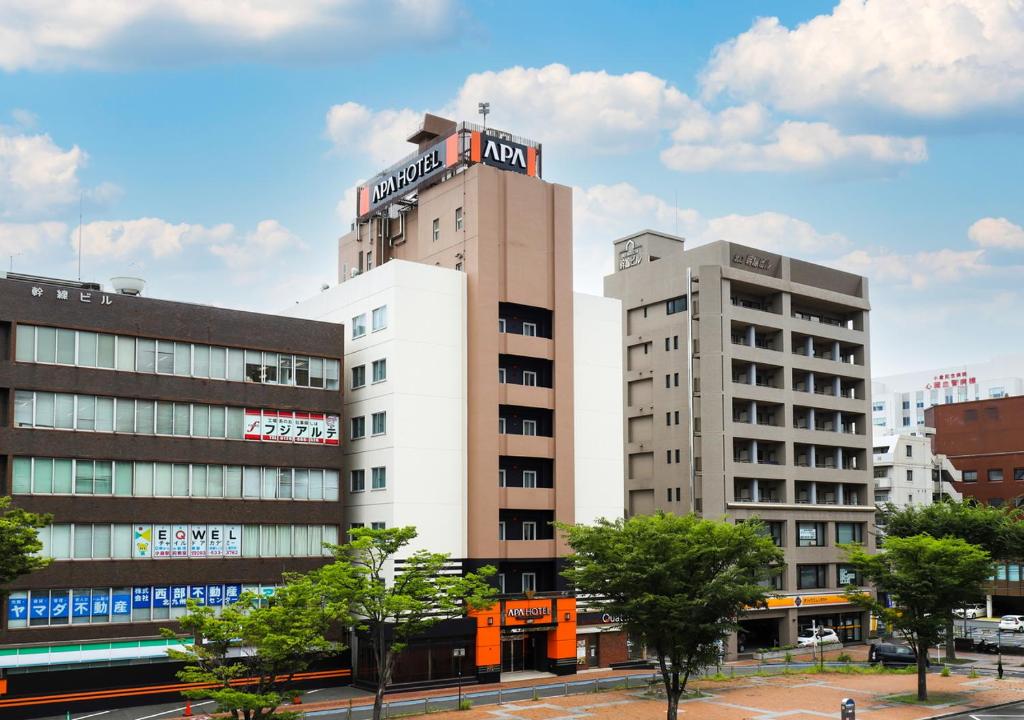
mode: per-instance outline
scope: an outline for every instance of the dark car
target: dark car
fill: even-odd
[[[880,662],[883,666],[903,666],[916,665],[917,661],[917,656],[913,649],[907,646],[891,643],[881,643],[871,645],[869,651],[868,659],[870,664],[876,664]]]

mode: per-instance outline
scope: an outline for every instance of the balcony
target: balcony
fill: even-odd
[[[554,409],[554,391],[550,388],[507,383],[501,383],[499,387],[499,405],[512,405],[537,408]]]
[[[859,484],[819,482],[805,482],[797,481],[794,486],[796,504],[816,505],[861,506],[867,506],[867,487]]]
[[[735,478],[734,483],[734,497],[736,502],[776,504],[785,502],[785,481],[777,480],[759,480],[747,478]]]
[[[499,559],[517,559],[552,558],[556,557],[556,542],[553,538],[545,540],[508,540],[499,542]]]

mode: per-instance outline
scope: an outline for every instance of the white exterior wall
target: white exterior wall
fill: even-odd
[[[933,501],[933,495],[938,489],[933,481],[933,470],[937,469],[953,476],[958,481],[961,475],[943,455],[933,455],[930,436],[915,433],[889,434],[876,433],[874,437],[874,449],[883,451],[874,453],[873,462],[876,478],[876,503],[881,504],[889,502],[898,507],[931,505]],[[957,501],[962,496],[948,482],[943,484],[942,491]],[[907,455],[907,447],[911,448],[911,456]],[[912,480],[908,478],[908,472],[912,473]]]
[[[342,447],[345,454],[344,493],[345,528],[355,523],[385,522],[387,527],[414,525],[420,534],[410,550],[427,549],[461,559],[467,555],[466,370],[466,274],[453,270],[395,259],[283,311],[287,315],[343,323],[348,327],[344,360],[345,432]],[[387,433],[372,437],[372,412],[387,411]],[[387,380],[374,384],[372,377],[372,361],[387,358]],[[372,331],[372,309],[387,306],[387,328]],[[372,490],[373,467],[387,467],[387,489]],[[351,440],[351,418],[366,417],[366,438]],[[352,338],[352,318],[365,313],[368,333],[360,338]],[[350,481],[351,470],[365,470],[365,491],[352,493]],[[363,364],[366,369],[366,386],[352,389],[352,368]]]
[[[617,299],[574,293],[574,323],[575,523],[590,524],[602,517],[612,521],[623,516],[624,491],[622,427],[623,423],[621,325],[621,302]]]

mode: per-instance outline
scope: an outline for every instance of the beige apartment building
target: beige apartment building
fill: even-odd
[[[767,608],[746,613],[736,651],[794,643],[799,631],[815,625],[833,627],[845,642],[865,639],[869,617],[844,599],[841,589],[860,580],[843,562],[839,543],[859,541],[874,546],[868,284],[861,276],[719,240],[687,251],[682,238],[650,230],[615,240],[615,271],[605,278],[605,295],[622,300],[623,320],[625,511],[630,515],[663,511],[742,520],[756,516],[765,522],[787,561]]]

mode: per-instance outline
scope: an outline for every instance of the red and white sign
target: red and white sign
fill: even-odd
[[[963,386],[976,384],[976,378],[969,376],[968,371],[961,371],[959,372],[939,374],[934,377],[932,382],[925,385],[928,390]]]
[[[266,442],[288,442],[333,445],[340,445],[340,424],[338,416],[319,413],[250,409],[245,409],[245,439]]]

